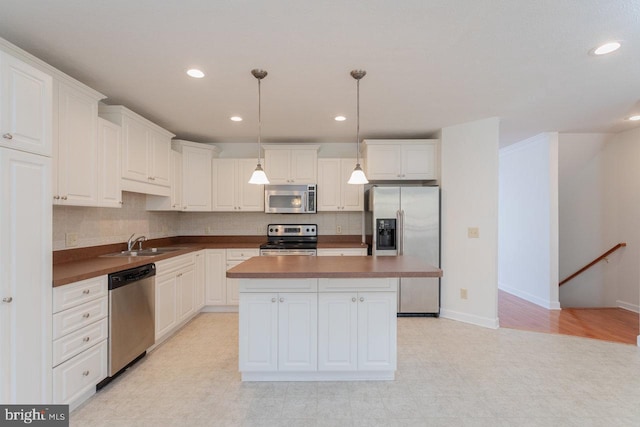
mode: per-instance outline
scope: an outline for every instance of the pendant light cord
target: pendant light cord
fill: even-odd
[[[257,161],[258,165],[260,165],[261,143],[261,79],[258,79],[258,96],[259,100],[258,111],[259,124],[258,145],[258,150]]]
[[[357,165],[359,165],[359,114],[360,110],[359,103],[359,85],[360,81],[361,80],[357,79],[357,154]]]

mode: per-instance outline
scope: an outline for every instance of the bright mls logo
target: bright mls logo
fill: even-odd
[[[43,427],[69,427],[69,409],[68,405],[0,405],[0,426],[18,426],[31,425]]]

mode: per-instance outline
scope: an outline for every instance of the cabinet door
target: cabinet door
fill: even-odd
[[[149,182],[150,172],[148,168],[148,159],[150,154],[147,149],[149,135],[147,127],[143,124],[129,117],[124,116],[123,119],[123,129],[122,178],[125,178],[145,183]]]
[[[52,215],[51,194],[51,159],[41,156],[0,147],[0,192],[4,200],[0,205],[0,300],[8,299],[0,304],[0,395],[0,403],[43,404],[51,402],[51,370],[52,364],[51,351],[52,307],[51,270],[52,238],[51,219]]]
[[[265,162],[264,166],[265,172],[271,184],[291,184],[290,169],[290,162],[291,150],[265,150]]]
[[[0,51],[0,145],[14,149],[47,156],[52,156],[52,78],[48,75],[13,57]]]
[[[240,279],[226,278],[226,305],[239,305],[239,287]],[[238,260],[234,261],[226,261],[226,271],[234,267],[243,262],[243,260]]]
[[[95,100],[59,82],[58,87],[58,143],[56,156],[58,179],[58,189],[55,200],[65,205],[98,206],[98,177],[97,110],[98,106]]]
[[[401,150],[399,145],[393,145],[369,145],[366,149],[366,175],[369,180],[397,180],[401,178]]]
[[[356,163],[356,159],[341,159],[341,172],[340,176],[341,192],[341,210],[348,211],[364,211],[364,185],[348,184],[348,181],[354,168]]]
[[[397,323],[396,294],[391,292],[359,292],[358,297],[358,370],[396,370],[396,329]]]
[[[179,303],[177,316],[179,323],[192,315],[195,311],[196,272],[193,266],[192,266],[180,271],[177,275],[177,292],[179,296],[176,301]]]
[[[200,311],[205,304],[206,296],[206,270],[205,251],[201,251],[195,254],[195,289],[194,293],[195,303],[195,311]]]
[[[212,167],[211,150],[185,146],[182,149],[182,160],[183,164],[182,173],[182,189],[183,205],[186,210],[191,211],[211,211],[212,207]]]
[[[150,183],[162,186],[169,187],[171,183],[170,178],[171,138],[149,129],[149,145],[148,152],[150,157],[148,160],[150,164]]]
[[[248,182],[256,166],[256,161],[252,159],[237,159],[237,204],[240,210],[245,211],[251,211],[264,212],[264,186],[262,185],[249,184]]]
[[[98,201],[99,205],[109,207],[122,207],[121,177],[121,127],[101,118],[98,118]]]
[[[317,361],[318,305],[316,293],[278,293],[278,321],[279,325],[278,340],[278,371],[317,371]]]
[[[242,295],[239,307],[239,370],[243,372],[256,371],[278,371],[278,293],[247,293]]]
[[[177,309],[176,304],[177,294],[176,290],[177,286],[177,279],[175,274],[172,273],[164,275],[157,275],[155,281],[156,296],[155,301],[156,306],[155,311],[155,337],[156,341],[173,328],[177,323]]]
[[[342,207],[341,200],[342,184],[341,182],[342,168],[340,159],[318,159],[318,198],[317,211],[337,211]]]
[[[206,305],[226,305],[226,254],[224,249],[208,249],[206,253]]]
[[[212,178],[213,190],[212,211],[232,211],[237,210],[236,195],[236,161],[233,159],[213,159],[212,164]]]
[[[436,168],[436,144],[432,143],[427,143],[418,145],[402,145],[402,174],[401,179],[411,180],[420,179],[424,180],[431,179],[437,179]]]
[[[303,184],[317,183],[317,151],[315,150],[293,149],[295,150],[291,150],[290,161],[290,179],[292,183]]]
[[[318,299],[318,371],[340,371],[344,370],[353,371],[357,370],[357,351],[358,343],[357,338],[357,314],[358,308],[357,293],[320,293]]]

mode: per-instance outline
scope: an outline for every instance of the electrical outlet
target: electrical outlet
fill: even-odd
[[[468,230],[468,238],[479,238],[479,228],[477,227],[469,227]]]
[[[468,296],[466,288],[461,288],[460,291],[460,298],[466,300]]]
[[[211,226],[207,226],[205,229],[205,233],[208,234],[213,234],[213,228]]]
[[[336,234],[342,234],[342,229],[341,225],[338,225],[336,228]]]
[[[78,234],[74,232],[68,232],[70,233],[66,233],[65,237],[66,243],[66,247],[73,247],[77,246],[78,242],[77,243],[78,238]]]

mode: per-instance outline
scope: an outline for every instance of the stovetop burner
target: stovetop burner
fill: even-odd
[[[268,241],[260,246],[260,249],[316,249],[317,245],[317,224],[269,224],[267,233]]]

